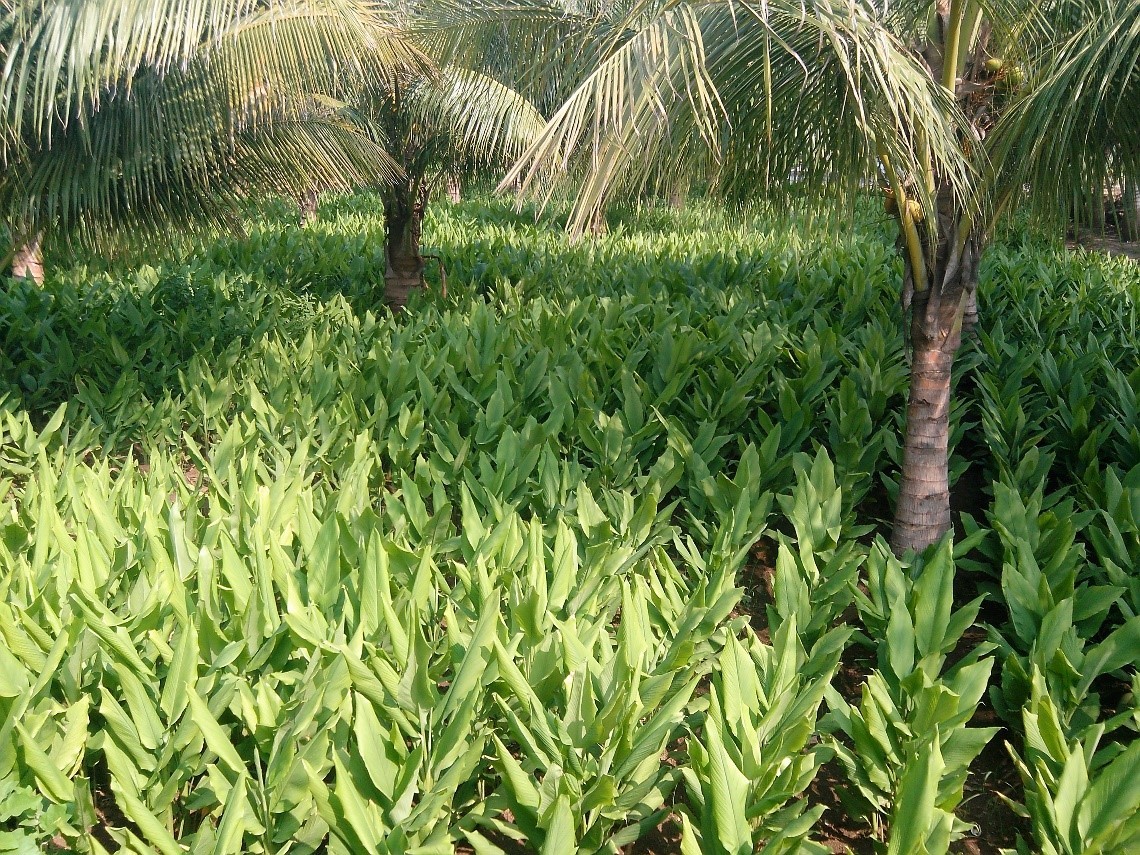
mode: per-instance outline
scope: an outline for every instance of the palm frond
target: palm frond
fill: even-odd
[[[474,0],[460,3],[455,0],[436,0],[421,7],[409,22],[410,33],[441,66],[474,70],[487,74],[523,95],[546,112],[560,105],[586,74],[608,53],[609,49],[630,34],[625,30],[631,1],[583,2],[579,0]]]
[[[67,62],[33,69],[33,83],[3,79],[16,104],[42,84],[69,105],[86,98],[84,109],[56,110],[41,128],[35,115],[24,125],[8,125],[9,138],[19,141],[4,151],[5,172],[0,180],[0,216],[27,234],[48,230],[90,244],[115,227],[147,230],[203,224],[209,227],[228,223],[243,197],[269,192],[299,193],[311,187],[346,188],[392,181],[401,171],[383,148],[380,136],[363,127],[337,97],[433,67],[422,52],[389,25],[375,6],[350,0],[293,0],[243,5],[226,0],[194,6],[198,43],[190,49],[190,28],[169,24],[165,40],[136,33],[136,51],[126,53],[114,40],[124,27],[129,42],[132,0],[124,0],[119,14],[88,25],[73,52],[103,84],[96,94],[84,94],[91,77],[50,77]],[[90,0],[74,5],[95,12],[119,8],[104,0]],[[43,33],[37,43],[42,50],[54,42]],[[92,46],[98,32],[112,43]]]
[[[116,229],[152,234],[171,229],[225,228],[232,223],[243,199],[276,194],[298,196],[313,186],[342,190],[389,182],[400,174],[399,165],[372,139],[325,100],[299,98],[292,102],[276,99],[275,111],[258,109],[256,122],[212,112],[214,102],[201,90],[153,85],[137,87],[131,97],[112,100],[86,121],[83,133],[65,132],[56,135],[51,146],[12,166],[0,183],[0,215],[29,234],[47,230],[70,242],[92,247]]]
[[[1140,4],[1105,2],[1090,10],[1087,22],[1058,47],[1035,78],[1028,82],[1025,96],[1011,107],[994,135],[995,179],[1005,187],[1032,186],[1031,201],[1037,212],[1054,219],[1063,215],[1074,192],[1090,188],[1101,188],[1112,172],[1132,177],[1140,175]]]
[[[545,125],[545,119],[525,96],[486,75],[466,69],[448,68],[442,72],[439,83],[428,83],[420,86],[410,106],[416,121],[422,126],[431,125],[447,137],[446,147],[452,159],[465,160],[478,164],[509,161],[517,157],[537,139]]]
[[[245,92],[258,85],[286,84],[319,91],[351,81],[389,75],[404,67],[430,68],[430,62],[412,42],[399,33],[381,8],[362,0],[141,0],[15,0],[0,17],[5,62],[0,82],[0,115],[5,131],[3,156],[29,136],[41,142],[62,127],[100,109],[102,101],[131,90],[139,75],[175,76],[210,61],[223,70],[231,91]]]
[[[685,164],[713,158],[719,164],[716,179],[723,192],[736,196],[824,197],[847,203],[857,187],[877,180],[879,153],[885,153],[897,171],[910,176],[921,175],[915,139],[921,128],[936,166],[968,206],[976,205],[971,169],[959,142],[969,127],[949,93],[934,84],[926,68],[884,27],[874,8],[858,0],[768,0],[762,6],[737,0],[672,4],[650,19],[634,36],[623,43],[588,77],[550,121],[540,140],[525,153],[507,180],[517,176],[533,186],[546,168],[569,168],[576,157],[587,162],[587,176],[573,218],[574,228],[584,227],[612,194],[641,184],[665,163],[672,174],[683,175]]]
[[[5,5],[0,21],[4,37],[5,69],[0,95],[7,126],[18,126],[26,116],[35,127],[43,126],[58,115],[70,115],[79,104],[96,104],[104,91],[145,66],[165,69],[187,61],[206,42],[257,7],[256,0],[90,0],[80,3],[57,0],[16,0]]]

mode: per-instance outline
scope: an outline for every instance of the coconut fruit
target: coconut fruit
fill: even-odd
[[[912,199],[908,199],[906,204],[908,213],[913,222],[922,222],[924,218],[924,211],[920,203],[916,200]]]
[[[1012,91],[1018,88],[1024,81],[1024,73],[1020,66],[1016,65],[1009,65],[1004,69],[1004,73],[996,81],[1004,91]]]
[[[992,75],[996,74],[1001,71],[1004,66],[1004,62],[1001,58],[994,57],[985,61],[985,68],[988,73]]]

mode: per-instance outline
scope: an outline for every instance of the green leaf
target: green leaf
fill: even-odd
[[[183,851],[170,831],[150,810],[142,800],[128,789],[123,787],[117,779],[112,777],[111,784],[116,800],[126,817],[135,823],[148,843],[157,848],[161,855],[182,855]]]
[[[234,776],[239,777],[247,772],[245,764],[234,747],[230,736],[222,728],[196,690],[190,689],[187,694],[188,704],[192,720],[201,733],[209,749],[214,752]]]
[[[57,803],[64,804],[70,803],[74,797],[74,788],[70,780],[62,774],[53,761],[21,724],[17,722],[15,726],[20,738],[20,742],[28,768],[32,771],[41,790],[47,798]]]
[[[556,801],[551,812],[549,822],[541,851],[542,855],[575,855],[577,848],[576,842],[577,838],[574,817],[569,797],[561,794]]]
[[[926,845],[935,817],[939,778],[944,768],[940,752],[938,735],[936,730],[932,738],[921,747],[915,757],[908,761],[902,774],[891,817],[891,832],[887,849],[888,855],[908,855],[927,852]]]
[[[246,800],[247,782],[248,775],[241,774],[231,788],[224,806],[221,820],[218,825],[216,838],[213,850],[214,855],[228,855],[242,850],[242,843],[246,826],[246,816],[248,808]]]
[[[348,825],[356,839],[363,847],[363,851],[373,855],[379,852],[385,829],[379,821],[378,813],[366,802],[352,781],[351,776],[338,757],[334,757],[334,767],[336,771],[336,781],[330,802],[341,819]]]
[[[681,851],[682,855],[708,855],[703,852],[700,841],[687,814],[681,813],[682,830]]]
[[[519,762],[513,757],[508,749],[498,738],[494,738],[501,771],[513,794],[517,808],[527,811],[537,817],[540,801],[539,791],[530,775],[525,772]]]
[[[719,722],[713,714],[706,721],[704,740],[708,754],[709,786],[709,808],[713,815],[717,838],[724,851],[733,855],[742,855],[752,851],[751,829],[747,817],[748,780],[735,764],[725,748]]]
[[[1115,630],[1103,641],[1088,652],[1082,667],[1082,678],[1077,688],[1078,695],[1084,695],[1098,676],[1140,661],[1140,616],[1136,616],[1127,621]]]
[[[1134,741],[1106,767],[1099,771],[1081,799],[1077,817],[1077,825],[1082,839],[1090,843],[1110,840],[1113,827],[1121,821],[1135,816],[1140,809],[1140,742]]]
[[[886,636],[889,665],[893,673],[900,680],[910,675],[914,667],[915,648],[916,636],[910,613],[906,606],[905,602],[895,601],[892,605],[890,618],[888,622]]]
[[[444,721],[451,717],[471,696],[477,692],[487,668],[494,655],[494,642],[500,619],[497,602],[486,602],[453,680],[441,703],[439,720]]]

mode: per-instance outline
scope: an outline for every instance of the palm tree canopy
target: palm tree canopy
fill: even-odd
[[[583,16],[543,0],[474,0],[460,4],[449,0],[434,0],[430,3],[397,5],[393,11],[402,28],[436,64],[433,73],[412,71],[370,91],[360,107],[408,176],[408,184],[420,184],[435,172],[475,173],[494,165],[506,166],[535,141],[545,124],[538,102],[549,101],[570,54],[558,50],[559,40],[585,27]]]
[[[218,225],[232,220],[239,198],[262,191],[291,192],[315,184],[346,187],[388,179],[400,171],[390,156],[352,121],[338,99],[410,71],[429,72],[434,67],[420,49],[393,25],[381,6],[353,0],[19,0],[9,3],[0,16],[5,64],[0,83],[0,109],[4,124],[0,158],[6,172],[0,184],[0,216],[28,235],[48,228],[89,244],[115,228],[143,229],[192,224]]]
[[[8,0],[0,16],[5,67],[0,90],[0,115],[9,134],[30,127],[33,134],[47,134],[53,126],[98,110],[102,101],[132,89],[135,78],[145,73],[162,77],[208,61],[218,68],[239,98],[259,85],[288,82],[301,89],[323,91],[332,87],[350,85],[363,77],[387,77],[408,66],[428,67],[425,57],[375,3],[352,0],[158,0]]]
[[[1038,72],[1029,82],[1024,97],[1012,106],[995,134],[994,161],[1004,167],[999,179],[1005,187],[1031,186],[1030,204],[1040,214],[1053,220],[1065,214],[1075,189],[1101,187],[1115,176],[1140,177],[1140,3],[1103,2],[1085,6],[1084,23],[1052,50],[1042,55]]]
[[[428,53],[443,66],[477,69],[521,94],[547,115],[564,102],[574,87],[603,58],[609,45],[620,35],[629,11],[628,4],[601,0],[473,0],[459,3],[454,0],[433,0],[419,8],[409,27]]]
[[[759,6],[737,0],[695,0],[633,9],[622,37],[552,118],[539,141],[527,151],[513,172],[531,183],[552,164],[565,168],[584,160],[587,175],[573,221],[580,229],[613,193],[641,185],[652,174],[680,174],[702,158],[715,161],[714,186],[730,196],[826,197],[841,203],[851,200],[857,187],[876,180],[883,157],[903,176],[920,176],[917,137],[923,136],[935,166],[968,205],[975,203],[973,168],[959,145],[969,126],[949,93],[935,85],[915,54],[887,30],[880,10],[864,0],[771,0]],[[934,204],[919,181],[914,189],[929,210]]]

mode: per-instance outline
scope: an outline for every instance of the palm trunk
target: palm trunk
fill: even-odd
[[[1134,242],[1140,242],[1140,176],[1124,178],[1121,183],[1125,231],[1123,239]]]
[[[1088,191],[1088,202],[1090,225],[1097,235],[1104,236],[1106,229],[1105,195],[1102,188],[1097,189],[1091,188]]]
[[[913,350],[904,444],[904,458],[892,537],[892,549],[900,555],[909,550],[921,550],[938,541],[951,527],[948,473],[948,451],[951,375],[954,359],[962,341],[963,325],[967,307],[971,305],[976,318],[975,298],[981,242],[946,191],[941,193],[939,203],[937,244],[925,237],[924,246],[928,267],[926,289],[912,294],[910,336]],[[913,280],[908,259],[907,280]]]
[[[966,296],[966,301],[963,313],[963,319],[962,328],[963,336],[968,337],[974,335],[978,320],[977,292],[975,283],[974,287],[970,288]]]
[[[30,278],[37,284],[42,285],[44,280],[44,272],[41,247],[42,235],[36,234],[16,249],[12,259],[11,268],[12,276],[18,278]]]
[[[687,180],[670,187],[667,200],[669,207],[679,211],[684,209],[687,203],[690,189],[691,189],[690,182]]]
[[[424,287],[424,262],[420,252],[420,239],[425,199],[418,187],[401,184],[389,191],[385,198],[387,268],[385,275],[385,300],[396,311],[403,308],[413,290]]]
[[[299,222],[301,226],[306,226],[313,222],[317,219],[318,203],[318,194],[316,190],[309,189],[302,197],[299,201],[299,210],[300,208]]]
[[[598,209],[591,217],[589,225],[589,233],[594,237],[600,237],[605,235],[608,230],[608,226],[603,209]]]
[[[948,475],[948,447],[951,374],[956,347],[946,348],[933,339],[924,337],[922,341],[915,340],[910,371],[910,387],[906,418],[903,468],[892,536],[892,547],[898,555],[912,549],[920,550],[939,539],[951,526]]]
[[[951,528],[950,492],[948,479],[949,429],[952,367],[965,331],[972,330],[978,319],[976,292],[983,237],[950,189],[929,170],[926,179],[935,201],[934,222],[927,224],[917,223],[904,185],[881,152],[884,168],[890,178],[900,227],[900,244],[906,249],[903,306],[909,313],[909,335],[912,353],[903,460],[891,544],[898,556],[910,550],[920,551],[940,540]],[[980,6],[968,10],[964,4],[939,2],[923,54],[933,78],[954,93],[964,75],[981,73],[989,32]],[[989,104],[977,105],[979,120]]]
[[[453,204],[459,204],[462,199],[460,178],[457,175],[451,174],[447,176],[447,194],[449,201]]]
[[[1092,187],[1084,187],[1074,195],[1072,216],[1074,237],[1079,241],[1083,234],[1104,235],[1106,222],[1103,190],[1095,193]]]

